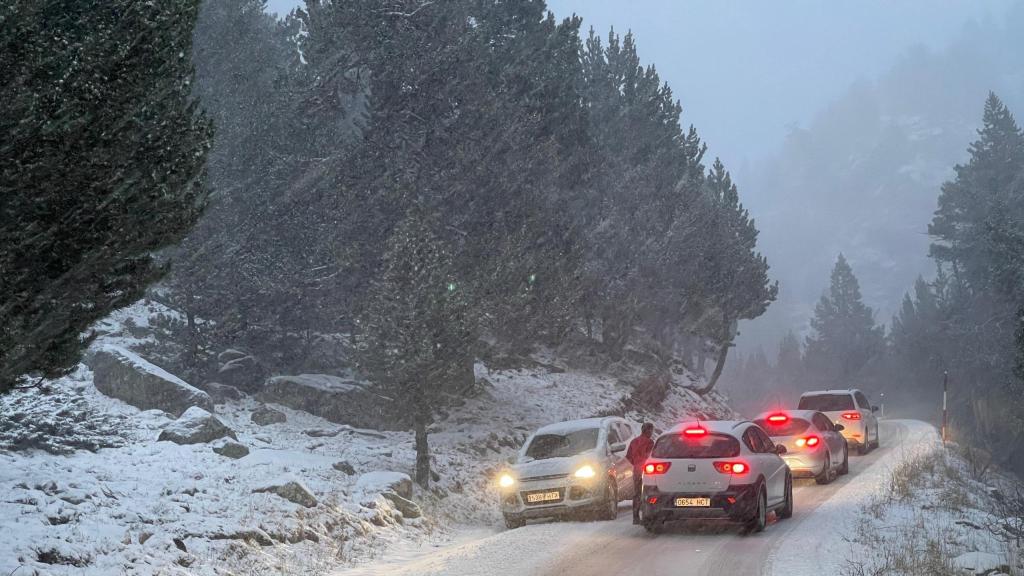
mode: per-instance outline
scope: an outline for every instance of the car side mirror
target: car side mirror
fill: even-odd
[[[610,449],[612,453],[618,453],[626,450],[627,446],[624,442],[617,443],[611,444]]]
[[[780,444],[775,446],[775,453],[779,455],[781,455],[787,453],[787,450],[786,446]]]
[[[873,406],[875,405],[871,406],[871,412],[873,413],[878,412],[879,408],[878,406]]]
[[[844,426],[841,424],[835,424],[834,427],[835,431],[840,432],[844,430],[845,430],[845,426]]]

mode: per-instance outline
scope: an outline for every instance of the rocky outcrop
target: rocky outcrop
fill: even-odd
[[[422,512],[418,504],[408,499],[391,492],[386,492],[381,495],[390,502],[395,509],[402,513],[403,517],[411,519],[422,517]]]
[[[123,401],[142,410],[159,409],[177,416],[182,415],[191,407],[197,407],[209,410],[213,410],[213,402],[208,394],[124,348],[108,345],[93,351],[87,361],[94,373],[94,385],[103,394]]]
[[[254,494],[263,492],[275,494],[285,499],[294,503],[309,508],[317,507],[318,502],[312,492],[301,483],[295,480],[288,480],[290,481],[253,490]]]
[[[243,393],[233,386],[228,385],[215,382],[208,382],[200,386],[203,390],[209,394],[214,402],[218,404],[222,404],[230,400],[239,400],[243,397]]]
[[[263,426],[279,423],[283,423],[287,421],[287,416],[282,412],[266,406],[261,406],[251,413],[250,418],[252,422],[258,425]]]
[[[235,433],[214,416],[201,408],[191,407],[176,420],[165,427],[158,436],[158,441],[169,441],[179,444],[189,444],[206,443],[221,438],[228,437],[237,440]]]
[[[257,396],[261,401],[279,404],[291,408],[308,412],[336,423],[348,424],[356,428],[404,429],[403,423],[397,418],[388,416],[385,411],[388,402],[370,391],[363,385],[356,381],[335,376],[319,374],[304,374],[295,376],[278,376],[268,379],[262,390]]]
[[[410,476],[404,473],[392,471],[375,471],[361,475],[356,483],[356,490],[367,494],[378,493],[382,494],[390,492],[407,499],[412,497],[413,484]]]
[[[230,358],[220,366],[216,378],[218,382],[232,386],[248,393],[255,393],[260,390],[269,372],[256,358],[250,355],[237,356],[238,351],[229,350],[222,353],[221,357]],[[229,352],[235,353],[230,355],[224,356]]]

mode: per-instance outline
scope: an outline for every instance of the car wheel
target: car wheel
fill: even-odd
[[[828,484],[834,479],[830,455],[826,453],[825,461],[822,470],[815,478],[816,483],[822,485]]]
[[[663,531],[664,523],[665,522],[653,519],[645,520],[641,523],[646,531],[651,534],[659,534]]]
[[[793,513],[793,495],[792,476],[788,472],[785,481],[785,498],[783,507],[778,510],[777,514],[780,519],[787,519],[792,517]]]
[[[615,487],[610,480],[606,485],[605,495],[605,499],[600,505],[598,516],[599,520],[616,520],[618,513],[618,500]]]
[[[873,444],[873,448],[876,449],[880,447],[880,438],[878,428],[876,425],[876,431],[875,440]]]
[[[843,460],[838,472],[839,475],[845,475],[849,473],[849,453],[848,446],[844,446],[843,456]]]
[[[867,443],[861,443],[863,444],[859,444],[857,449],[858,453],[858,454],[862,456],[867,454],[868,452],[868,447]]]
[[[506,527],[511,530],[519,528],[525,525],[525,520],[521,518],[505,515],[504,519]]]
[[[757,507],[755,511],[754,516],[747,524],[744,531],[745,533],[758,532],[763,532],[767,523],[767,513],[766,494],[764,486],[762,485],[758,487],[757,502]]]

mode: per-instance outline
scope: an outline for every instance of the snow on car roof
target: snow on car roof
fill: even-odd
[[[810,391],[802,393],[802,397],[809,396],[823,395],[842,394],[851,394],[859,390],[856,389],[835,389],[833,390],[828,390]]]
[[[610,417],[599,417],[597,418],[591,418],[560,422],[546,425],[538,429],[536,434],[555,434],[562,435],[584,429],[600,428]]]
[[[684,430],[690,428],[699,427],[704,428],[711,432],[733,433],[737,426],[749,422],[745,420],[732,420],[728,421],[716,420],[702,420],[700,421],[692,420],[679,423],[665,432],[668,433],[680,433]]]

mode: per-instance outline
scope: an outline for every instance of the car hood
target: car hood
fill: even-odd
[[[566,474],[572,474],[580,467],[588,463],[594,463],[597,459],[595,451],[589,451],[574,456],[532,460],[515,464],[512,468],[520,478]]]

